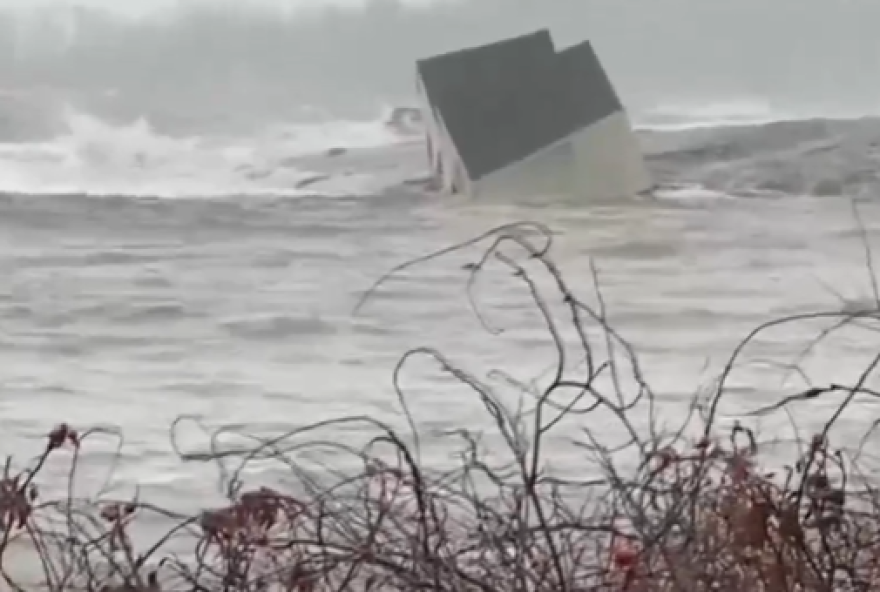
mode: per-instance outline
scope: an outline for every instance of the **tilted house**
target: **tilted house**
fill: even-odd
[[[474,195],[560,193],[598,199],[631,196],[651,190],[652,184],[637,139],[619,99],[589,42],[584,42],[557,53],[549,31],[545,29],[521,36],[431,57],[417,61],[418,91],[426,128],[429,167],[441,191]]]

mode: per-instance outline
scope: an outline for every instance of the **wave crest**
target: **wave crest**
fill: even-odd
[[[30,194],[76,194],[169,197],[208,197],[238,195],[301,195],[305,193],[347,194],[373,190],[390,180],[368,175],[369,166],[357,166],[356,158],[364,159],[377,150],[393,146],[405,140],[386,125],[385,120],[274,124],[253,135],[169,135],[158,132],[148,119],[142,117],[126,123],[116,124],[66,105],[57,116],[59,132],[50,137],[23,141],[18,138],[7,138],[0,145],[0,167],[4,172],[0,185],[0,192]],[[345,153],[346,159],[332,159]]]

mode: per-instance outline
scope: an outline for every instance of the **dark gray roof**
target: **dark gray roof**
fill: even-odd
[[[430,104],[441,114],[447,129],[472,179],[477,179],[527,156],[583,127],[620,109],[619,101],[589,43],[581,43],[557,55],[548,29],[542,29],[535,32],[485,45],[434,56],[417,62],[417,69]]]
[[[558,52],[559,84],[562,89],[559,94],[560,100],[563,104],[562,110],[571,115],[573,126],[582,127],[590,125],[616,112],[623,110],[621,102],[589,41],[585,41]]]

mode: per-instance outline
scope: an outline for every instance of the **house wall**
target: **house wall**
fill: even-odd
[[[431,104],[425,92],[421,78],[417,76],[417,90],[419,105],[423,117],[426,134],[426,141],[431,146],[430,153],[426,155],[428,159],[429,172],[435,180],[439,182],[438,190],[447,193],[452,193],[454,189],[460,192],[469,192],[471,188],[470,180],[441,114],[437,108]]]
[[[532,197],[550,195],[563,195],[571,193],[572,167],[574,160],[574,153],[570,142],[563,141],[520,161],[496,171],[474,182],[471,193],[473,197],[489,198],[500,197]]]
[[[639,140],[632,128],[626,112],[621,110],[598,121],[574,135],[571,140],[574,155],[572,189],[574,196],[587,200],[617,199],[634,197],[653,188],[653,181],[647,168]]]
[[[429,171],[434,174],[438,167],[437,165],[442,153],[442,143],[439,136],[439,128],[435,113],[427,97],[421,78],[417,76],[417,93],[418,107],[422,115],[426,138],[426,155],[428,162]]]
[[[634,132],[624,111],[618,111],[528,158],[521,160],[476,181],[472,193],[476,197],[531,197],[545,195],[555,195],[590,201],[633,197],[650,189],[653,183],[644,161],[638,139]]]

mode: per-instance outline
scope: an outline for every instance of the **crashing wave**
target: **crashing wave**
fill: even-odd
[[[692,183],[714,190],[737,195],[771,195],[858,196],[880,190],[880,119],[864,118],[848,120],[814,119],[674,132],[644,132],[649,166],[662,183]]]

